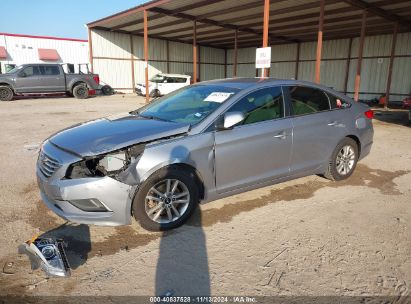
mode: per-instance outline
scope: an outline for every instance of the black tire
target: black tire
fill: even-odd
[[[149,95],[150,97],[155,98],[160,97],[160,91],[157,89],[153,90]]]
[[[11,101],[13,99],[14,95],[13,91],[9,86],[5,85],[6,86],[0,86],[0,100],[3,101]]]
[[[197,183],[197,177],[192,171],[181,168],[170,166],[172,167],[163,168],[152,174],[142,185],[135,196],[133,201],[132,210],[133,215],[142,227],[150,231],[166,231],[180,226],[186,222],[197,206],[199,201],[199,187]],[[188,190],[189,194],[189,203],[184,213],[180,217],[173,221],[168,223],[159,223],[151,219],[146,212],[146,197],[152,187],[167,179],[172,179],[184,183]]]
[[[111,95],[115,92],[114,91],[109,85],[104,85],[101,89],[102,94],[105,95]]]
[[[80,99],[84,99],[88,98],[89,94],[87,85],[85,84],[77,84],[73,89],[73,94],[75,98]]]
[[[350,177],[354,171],[358,160],[359,155],[359,151],[357,142],[350,138],[346,137],[337,145],[332,154],[327,171],[323,175],[324,177],[333,181],[338,181],[346,179]],[[350,170],[343,174],[340,173],[337,168],[337,163],[341,163],[337,159],[337,157],[342,150],[347,146],[351,147],[354,153],[353,164]]]

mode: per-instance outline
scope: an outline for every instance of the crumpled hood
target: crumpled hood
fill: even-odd
[[[147,119],[133,115],[127,114],[120,117],[113,117],[103,118],[72,126],[57,133],[49,138],[50,142],[64,149],[75,153],[83,157],[96,155],[116,150],[136,144],[166,137],[185,133],[189,131],[190,125],[186,124]]]

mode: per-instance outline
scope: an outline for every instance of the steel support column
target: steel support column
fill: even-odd
[[[201,81],[201,47],[202,46],[198,45],[198,79],[200,83]]]
[[[264,14],[263,33],[263,47],[268,47],[268,41],[269,23],[270,4],[270,0],[265,0],[264,3]],[[264,68],[262,72],[262,77],[267,77],[267,69]]]
[[[234,38],[234,45],[233,62],[233,78],[237,77],[237,70],[238,52],[238,29],[235,29]]]
[[[387,109],[388,107],[390,92],[391,88],[392,76],[393,65],[395,57],[395,52],[397,40],[397,36],[399,24],[395,23],[392,41],[390,59],[388,73],[387,81],[386,94],[386,98],[384,108]]]
[[[130,44],[131,62],[131,73],[132,85],[133,93],[135,90],[135,80],[134,63],[134,52],[133,39],[133,35],[130,34]]]
[[[227,78],[227,49],[224,49],[224,78]]]
[[[89,50],[89,59],[91,67],[91,73],[93,73],[93,55],[92,38],[91,30],[88,26],[88,34]]]
[[[349,73],[351,58],[352,42],[352,38],[349,39],[348,51],[346,65],[345,75],[344,84],[344,91],[345,95],[347,93],[348,85]]]
[[[320,9],[319,24],[318,28],[317,47],[316,55],[315,76],[315,82],[320,84],[321,80],[321,62],[322,48],[323,36],[324,18],[325,0],[320,0]]]
[[[193,83],[196,83],[197,81],[197,24],[195,20],[193,22]]]
[[[167,68],[167,73],[170,73],[170,58],[169,54],[170,56],[169,47],[169,40],[166,40],[166,52]]]
[[[297,44],[296,60],[295,71],[295,75],[294,79],[297,80],[298,78],[299,66],[300,56],[300,52],[301,44],[299,41]]]
[[[146,103],[150,102],[149,101],[149,90],[148,71],[148,55],[149,57],[148,50],[148,29],[147,14],[147,10],[144,10],[144,48],[145,68],[145,78],[146,98]]]
[[[360,85],[361,73],[361,67],[362,63],[363,51],[365,37],[366,27],[367,12],[365,9],[363,12],[362,18],[361,33],[358,51],[358,56],[356,74],[355,78],[354,91],[354,100],[358,102],[359,96]]]

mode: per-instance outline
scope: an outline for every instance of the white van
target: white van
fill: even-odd
[[[186,86],[190,85],[191,81],[191,76],[179,74],[155,74],[149,81],[149,95],[152,97],[156,97],[164,95]],[[146,95],[146,91],[145,84],[141,83],[136,84],[135,92],[139,95]]]

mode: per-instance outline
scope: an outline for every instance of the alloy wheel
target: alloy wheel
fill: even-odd
[[[155,184],[148,192],[145,198],[145,211],[151,220],[163,224],[170,223],[179,219],[187,210],[190,200],[190,194],[188,188],[182,181],[175,179],[165,179]]]
[[[354,166],[355,162],[355,156],[356,158],[355,152],[352,146],[350,145],[346,145],[341,148],[341,149],[337,155],[336,163],[336,167],[337,171],[340,175],[346,175],[350,173]]]

